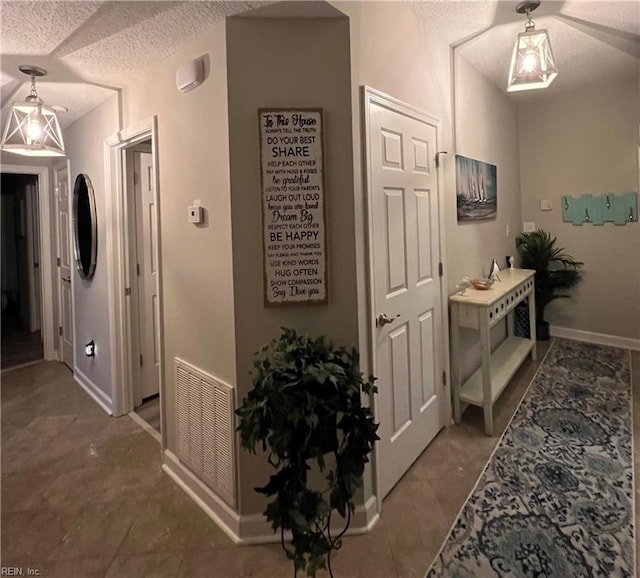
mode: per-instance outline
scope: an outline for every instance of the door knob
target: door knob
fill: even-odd
[[[376,322],[376,326],[378,327],[382,327],[393,322],[394,320],[400,316],[401,315],[397,315],[389,317],[386,313],[382,313],[377,317]]]
[[[68,278],[63,277],[62,280],[62,281],[66,283],[70,283],[71,280],[70,277]]]

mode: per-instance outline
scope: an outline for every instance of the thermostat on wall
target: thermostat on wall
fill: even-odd
[[[202,223],[203,219],[203,207],[195,205],[188,207],[188,222],[191,223],[198,224]]]

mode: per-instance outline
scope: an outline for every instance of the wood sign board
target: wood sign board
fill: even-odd
[[[308,304],[326,304],[328,299],[325,217],[325,197],[323,151],[323,109],[258,109],[260,144],[264,279],[264,303],[265,307]]]

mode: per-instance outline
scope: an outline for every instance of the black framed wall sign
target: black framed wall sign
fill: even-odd
[[[323,145],[323,109],[258,109],[259,122],[264,274],[264,303],[266,307],[302,304],[327,304],[328,298],[325,218],[326,214]]]

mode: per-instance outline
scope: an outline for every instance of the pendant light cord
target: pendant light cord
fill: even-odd
[[[35,80],[35,76],[32,72],[32,74],[30,74],[31,80],[31,85],[30,94],[27,96],[26,101],[29,102],[39,102],[40,100],[37,93],[36,88]]]
[[[535,23],[531,16],[531,12],[530,8],[527,7],[526,11],[527,21],[525,25],[525,32],[530,30],[535,29]]]

